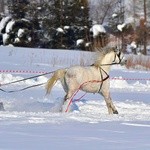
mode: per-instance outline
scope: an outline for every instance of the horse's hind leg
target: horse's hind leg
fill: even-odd
[[[118,114],[118,112],[113,103],[110,96],[110,93],[105,92],[107,93],[103,92],[102,94],[104,97],[106,104],[106,105],[108,109],[108,113],[111,114]]]
[[[64,100],[61,111],[64,112],[70,112],[71,111],[70,104],[73,93],[74,94],[73,90],[71,93],[71,91],[69,92],[65,95]]]

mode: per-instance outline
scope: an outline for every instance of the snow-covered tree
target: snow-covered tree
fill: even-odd
[[[90,46],[91,40],[90,28],[92,27],[92,22],[90,18],[89,9],[90,11],[89,2],[86,0],[78,0],[76,3],[76,7],[74,7],[74,13],[78,15],[75,15],[75,20],[74,25],[78,27],[78,31],[77,35],[76,40],[80,40],[78,39],[84,40],[84,44],[85,45],[81,44],[77,45],[79,47],[81,45],[81,47],[79,48],[85,49],[91,49],[91,44]]]
[[[139,1],[133,0],[134,4],[133,7],[134,5],[134,16],[133,14],[134,18],[135,32],[136,38],[135,38],[137,45],[142,48],[140,48],[142,53],[146,55],[147,53],[147,44],[148,40],[150,37],[148,33],[150,25],[150,1],[148,0],[137,0]]]
[[[125,13],[124,9],[125,5],[124,7],[124,1],[122,0],[117,0],[117,2],[116,2],[113,10],[113,14],[111,16],[110,14],[109,21],[109,25],[115,34],[116,31],[116,33],[121,31],[122,32],[124,26],[125,26],[124,22],[125,24],[124,13]]]
[[[1,29],[2,29],[1,35],[2,33],[3,44],[6,45],[13,44],[11,45],[17,46],[30,47],[34,46],[32,44],[32,26],[30,22],[30,21],[23,19],[14,19],[6,17],[5,18],[4,17],[0,23],[0,25],[3,25]],[[8,21],[6,23],[6,20],[10,20]]]
[[[49,40],[48,44],[50,48],[54,48],[73,49],[77,49],[75,48],[81,49],[85,49],[85,44],[83,45],[83,43],[77,45],[77,40],[82,39],[84,40],[84,44],[88,41],[89,31],[90,26],[89,15],[89,10],[88,1],[86,0],[53,0],[47,4],[45,8],[44,13],[48,13],[47,14],[42,21],[42,27],[47,37],[46,39],[50,39]]]
[[[21,46],[34,47],[37,45],[38,41],[35,37],[37,37],[36,34],[37,33],[35,29],[36,29],[35,25],[37,26],[33,19],[33,18],[30,17],[29,14],[30,9],[29,8],[30,4],[28,0],[8,0],[9,17],[4,17],[0,23],[1,24],[0,31],[2,35],[3,44],[6,45],[11,44],[15,46]]]
[[[114,14],[116,9],[117,9],[118,5],[117,6],[118,0],[95,0],[95,2],[91,1],[90,8],[91,6],[90,10],[90,14],[92,18],[92,20],[93,20],[98,23],[100,24],[104,24],[108,23],[111,15]]]

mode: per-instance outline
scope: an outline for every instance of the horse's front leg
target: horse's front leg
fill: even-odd
[[[108,113],[111,114],[118,114],[118,112],[113,103],[111,99],[110,94],[106,92],[102,92],[102,94],[105,100],[107,108],[108,108]]]
[[[108,110],[109,114],[118,114],[118,112],[111,99],[111,97],[105,99]]]

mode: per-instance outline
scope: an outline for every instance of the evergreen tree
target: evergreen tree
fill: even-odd
[[[39,47],[49,48],[53,48],[58,49],[56,48],[71,49],[86,49],[85,44],[87,42],[89,42],[90,28],[91,27],[89,19],[89,5],[87,0],[61,0],[41,1],[37,2],[36,0],[31,1],[25,0],[8,0],[8,8],[13,20],[16,22],[13,26],[11,32],[6,34],[10,34],[12,35],[8,37],[14,39],[8,39],[6,43],[11,43],[12,45],[15,41],[15,45],[24,46],[24,42],[19,42],[20,40],[14,40],[17,38],[19,29],[21,28],[24,29],[24,34],[26,31],[26,36],[22,36],[24,37],[28,37],[27,34],[30,35],[31,39],[30,44],[27,44],[27,45]],[[26,25],[22,26],[16,26],[15,24],[20,25],[18,22],[21,22],[26,23],[24,19],[29,20],[26,22],[30,23],[30,28],[27,28]],[[77,40],[82,40],[85,42],[77,44]],[[23,41],[23,37],[22,40],[20,41]]]
[[[34,46],[32,44],[32,27],[31,23],[27,20],[23,19],[16,19],[18,20],[11,19],[7,24],[3,33],[3,39],[4,45],[8,45],[11,44],[15,46],[26,47],[30,47]]]
[[[34,37],[38,37],[36,35],[36,31],[34,27],[34,25],[38,22],[34,23],[34,20],[32,21],[33,18],[29,18],[28,11],[29,13],[29,8],[30,4],[28,0],[8,0],[8,4],[9,12],[11,16],[11,20],[8,21],[5,28],[3,31],[3,35],[4,33],[5,39],[4,44],[6,45],[11,44],[15,46],[31,47],[35,47],[36,46],[36,42],[38,43]]]
[[[74,19],[74,24],[78,29],[76,34],[74,34],[78,36],[76,36],[76,40],[83,39],[84,41],[84,42],[78,45],[77,44],[78,48],[85,50],[86,48],[88,49],[91,47],[86,47],[86,43],[90,43],[91,42],[90,39],[91,39],[90,34],[90,29],[92,25],[92,23],[89,16],[89,4],[87,0],[77,0],[74,7],[73,6],[73,10],[72,8],[74,14],[76,14]]]
[[[109,25],[113,31],[115,33],[119,33],[120,35],[119,31],[120,32],[117,27],[120,23],[121,26],[124,22],[124,6],[125,8],[124,3],[122,0],[118,0],[117,3],[116,3],[114,8],[115,8],[113,13],[110,17]]]
[[[121,41],[121,43],[119,42],[118,44],[123,51],[125,51],[126,47],[125,41],[124,37],[128,29],[126,27],[124,15],[125,13],[125,5],[124,0],[117,0],[117,1],[114,8],[114,12],[110,18],[109,25],[110,29],[111,27],[112,33],[118,37],[120,37]]]
[[[54,8],[53,11],[54,17],[52,22],[56,32],[52,35],[53,42],[55,46],[55,47],[60,48],[74,49],[77,48],[81,49],[82,47],[83,51],[85,49],[85,45],[80,47],[80,45],[76,45],[76,41],[79,39],[83,39],[86,43],[88,40],[89,33],[88,32],[90,27],[89,16],[89,9],[87,0],[57,0],[50,6]]]
[[[9,13],[11,14],[13,18],[17,19],[21,18],[25,18],[27,9],[29,2],[28,0],[8,0],[9,9]]]

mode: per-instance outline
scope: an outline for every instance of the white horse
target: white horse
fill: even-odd
[[[55,72],[52,77],[48,80],[46,88],[47,89],[47,93],[51,93],[50,92],[52,88],[58,80],[60,80],[64,90],[66,94],[64,98],[63,105],[61,109],[62,112],[66,112],[67,106],[69,106],[70,101],[75,92],[79,90],[79,89],[86,92],[93,93],[100,93],[104,98],[108,109],[108,113],[111,114],[118,114],[118,112],[113,103],[110,96],[109,87],[109,75],[110,67],[115,64],[123,64],[127,61],[124,58],[123,53],[115,48],[110,48],[106,47],[108,48],[103,49],[98,56],[98,58],[93,65],[85,67],[77,66],[71,67],[67,69],[62,69],[55,71]]]

